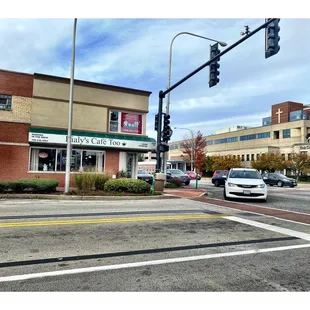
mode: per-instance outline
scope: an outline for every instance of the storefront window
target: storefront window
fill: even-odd
[[[32,148],[31,151],[30,170],[33,171],[55,171],[56,153],[56,149],[46,149]]]
[[[80,171],[81,163],[81,152],[83,151],[77,150],[72,150],[71,163],[71,171]],[[66,157],[67,151],[58,149],[57,152],[57,171],[65,171],[66,169]]]
[[[119,116],[119,112],[117,111],[110,111],[110,131],[113,132],[118,132]]]
[[[30,165],[30,171],[52,171],[65,172],[66,168],[66,163],[67,153],[66,149],[49,149],[31,148]],[[85,171],[85,170],[93,172],[103,172],[105,165],[105,160],[104,152],[100,151],[78,150],[72,150],[71,163],[71,171],[74,172]]]
[[[86,170],[91,171],[96,170],[96,165],[97,159],[96,152],[88,151],[83,151],[83,169]]]

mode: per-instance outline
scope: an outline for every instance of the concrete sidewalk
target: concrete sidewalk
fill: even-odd
[[[172,189],[164,189],[163,195],[138,196],[91,196],[71,195],[67,195],[63,194],[64,188],[57,188],[57,192],[59,192],[59,194],[13,194],[0,194],[0,199],[37,199],[62,200],[144,200],[163,199],[186,198],[194,198],[203,196],[207,192],[203,189],[180,188]]]

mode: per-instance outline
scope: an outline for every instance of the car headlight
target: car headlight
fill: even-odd
[[[228,186],[231,187],[239,187],[237,185],[232,183],[228,183]]]
[[[260,184],[259,183],[258,188],[264,188],[265,186],[265,184]]]
[[[283,181],[287,182],[291,182],[290,181],[289,179],[283,179]]]

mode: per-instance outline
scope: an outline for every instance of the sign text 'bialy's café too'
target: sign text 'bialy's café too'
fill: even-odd
[[[10,180],[34,177],[51,178],[59,180],[59,186],[64,186],[64,180],[67,154],[66,149],[67,140],[68,112],[69,79],[41,74],[27,74],[0,70],[0,97],[4,98],[0,103],[0,180]],[[136,178],[138,166],[138,154],[154,151],[156,146],[155,140],[146,136],[146,117],[148,112],[150,92],[128,88],[75,80],[74,93],[72,140],[71,172],[79,172],[87,170],[116,174],[120,171],[126,172],[129,177]]]

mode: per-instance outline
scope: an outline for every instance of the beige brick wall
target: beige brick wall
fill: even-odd
[[[0,121],[16,122],[27,123],[31,123],[31,114],[32,98],[16,96],[12,96],[12,110],[8,111],[4,110],[0,110]]]
[[[68,124],[68,103],[51,100],[45,100],[33,98],[32,115],[32,126],[44,127],[67,128]],[[81,130],[103,132],[107,132],[107,123],[108,119],[107,108],[95,106],[90,106],[79,104],[73,104],[73,130]]]
[[[133,109],[141,112],[148,113],[149,105],[149,97],[145,95],[134,94],[97,88],[74,85],[74,101],[78,102],[101,105],[124,110]],[[47,99],[51,98],[63,100],[68,100],[69,96],[69,84],[59,82],[34,79],[34,86],[33,95],[36,97],[43,97]]]

